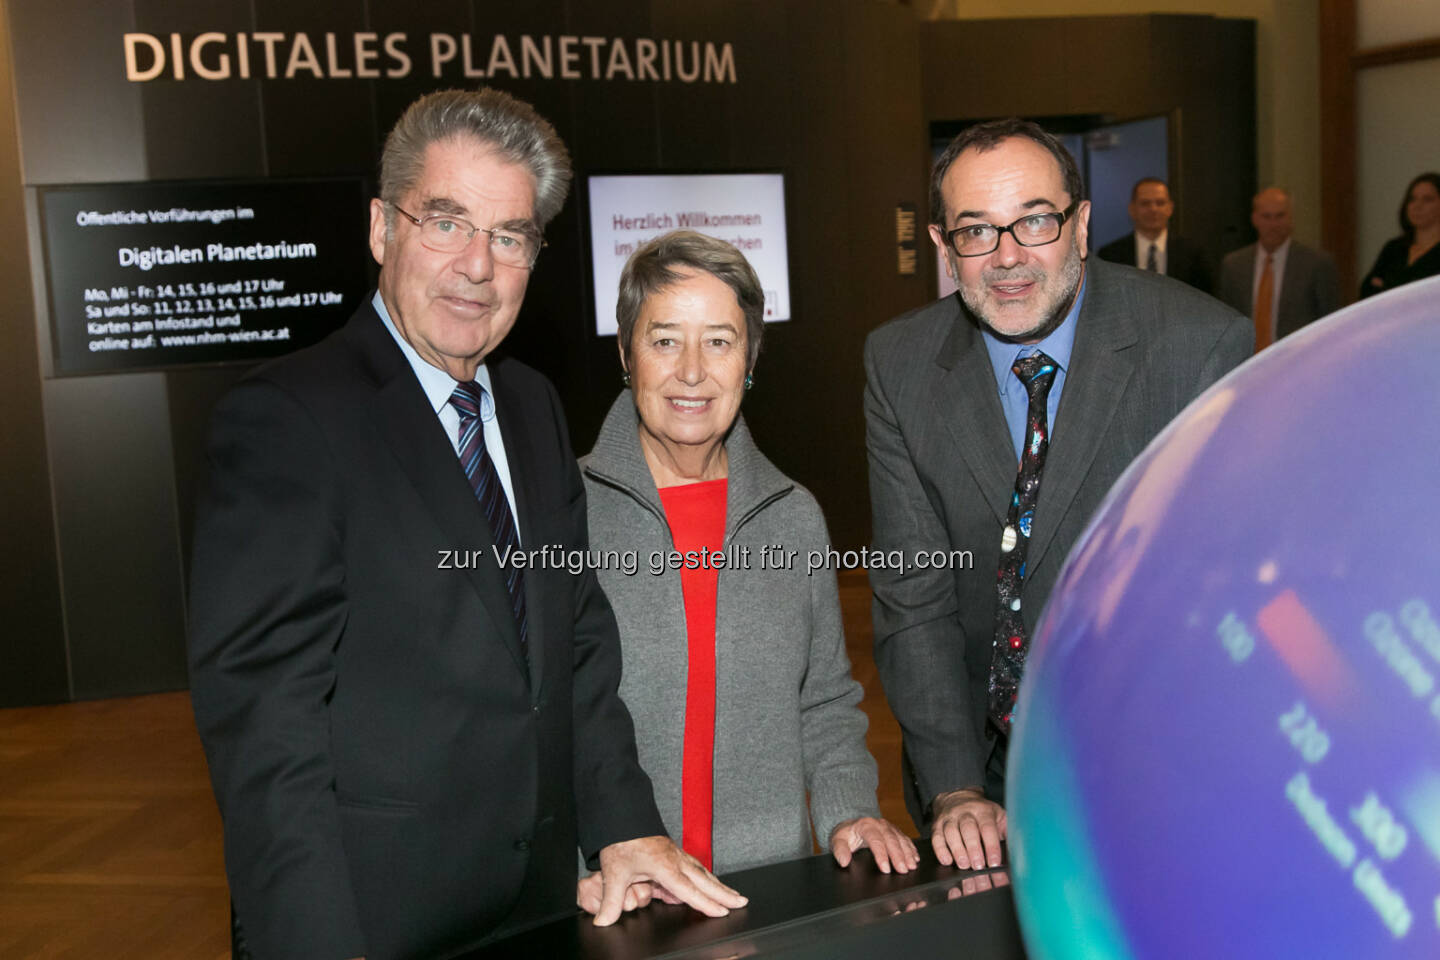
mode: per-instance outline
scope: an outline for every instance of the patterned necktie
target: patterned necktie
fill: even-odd
[[[1148,250],[1146,264],[1146,269],[1151,272],[1158,272],[1158,256],[1157,252],[1158,246],[1157,242],[1151,241]]]
[[[1274,339],[1273,319],[1274,279],[1273,255],[1267,252],[1256,296],[1253,312],[1256,335],[1256,353],[1272,344]]]
[[[520,546],[517,529],[502,482],[485,444],[481,413],[484,396],[484,389],[473,381],[458,383],[449,401],[460,416],[459,437],[459,455],[461,464],[488,521],[497,553],[504,556],[507,549],[518,550]],[[528,659],[527,638],[527,620],[523,572],[519,565],[505,564],[506,583],[519,633],[521,649]]]
[[[989,685],[989,716],[1002,733],[1009,734],[1028,641],[1027,633],[1021,611],[1021,595],[1025,574],[1025,564],[1044,461],[1048,450],[1047,405],[1049,392],[1058,369],[1055,362],[1041,351],[1032,356],[1017,360],[1011,369],[1024,385],[1028,395],[1027,427],[1015,487],[1002,535],[997,587],[997,608]]]

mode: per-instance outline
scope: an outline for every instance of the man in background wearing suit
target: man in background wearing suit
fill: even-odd
[[[1135,228],[1134,232],[1108,244],[1099,250],[1099,258],[1170,276],[1207,293],[1212,291],[1212,274],[1209,262],[1201,249],[1184,238],[1169,232],[1169,222],[1175,210],[1166,183],[1158,178],[1146,177],[1136,182],[1127,211]]]
[[[1293,240],[1292,202],[1288,191],[1272,186],[1255,195],[1252,202],[1251,222],[1257,232],[1259,242],[1229,253],[1221,264],[1219,297],[1228,304],[1254,320],[1257,352],[1279,339],[1339,308],[1339,284],[1337,268],[1329,255]]]
[[[666,838],[633,742],[632,722],[617,693],[621,662],[614,618],[592,572],[518,566],[514,551],[586,547],[584,492],[555,390],[539,373],[495,352],[517,317],[546,224],[562,206],[571,176],[568,154],[551,126],[524,102],[487,90],[432,93],[411,105],[388,137],[381,163],[380,198],[371,201],[370,250],[381,266],[378,289],[342,330],[247,377],[216,406],[208,450],[210,476],[198,503],[191,599],[190,658],[194,708],[225,827],[226,863],[239,939],[257,960],[434,957],[575,907],[577,845],[602,868],[604,891],[597,924],[660,895],[678,897],[715,916],[744,902]]]
[[[1111,484],[1156,433],[1194,397],[1250,353],[1250,324],[1214,299],[1155,273],[1085,259],[1090,210],[1075,162],[1058,142],[1031,123],[1012,119],[976,125],[955,138],[937,163],[931,180],[931,234],[959,291],[876,329],[867,340],[865,409],[875,548],[914,558],[922,553],[970,551],[974,561],[949,568],[871,569],[876,660],[889,703],[902,728],[908,806],[943,862],[978,869],[999,864],[1005,831],[1004,776],[1009,730],[1026,645],[1067,553]]]

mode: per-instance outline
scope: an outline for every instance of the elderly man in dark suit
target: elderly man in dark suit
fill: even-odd
[[[545,225],[562,206],[570,178],[568,155],[551,126],[527,104],[491,90],[430,94],[409,107],[387,139],[368,241],[381,268],[378,291],[343,329],[316,346],[263,367],[224,398],[215,411],[195,535],[190,641],[193,702],[224,824],[227,871],[240,937],[256,960],[435,957],[574,906],[577,845],[600,865],[604,885],[599,924],[663,892],[717,916],[744,902],[668,839],[636,756],[631,720],[617,693],[621,662],[615,621],[592,573],[519,564],[519,552],[586,545],[584,492],[555,390],[539,373],[494,352],[516,320]]]
[[[1059,143],[1029,122],[1010,120],[977,125],[957,136],[936,164],[931,186],[931,237],[943,252],[958,293],[903,316],[874,331],[867,340],[865,409],[875,549],[959,558],[948,568],[871,569],[876,660],[889,702],[902,728],[908,804],[942,861],[976,869],[999,863],[1005,830],[1003,763],[1026,644],[1067,553],[1110,485],[1155,434],[1192,399],[1249,353],[1250,327],[1245,318],[1183,284],[1151,272],[1086,259],[1089,208],[1074,161]]]
[[[1331,256],[1293,240],[1292,201],[1287,190],[1271,186],[1253,197],[1251,222],[1257,232],[1258,242],[1227,254],[1221,264],[1219,297],[1225,302],[1254,320],[1257,351],[1340,307],[1338,271]]]
[[[1145,176],[1134,184],[1128,209],[1135,231],[1105,245],[1098,252],[1101,259],[1167,275],[1208,293],[1213,291],[1211,262],[1200,247],[1168,229],[1175,208],[1167,184],[1159,178]]]

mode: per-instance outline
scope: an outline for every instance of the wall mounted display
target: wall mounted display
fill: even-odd
[[[56,372],[63,375],[264,359],[313,343],[345,322],[366,286],[363,243],[366,224],[366,195],[360,177],[305,180],[198,181],[41,187],[37,192],[42,214],[45,262]]]
[[[791,318],[790,287],[783,174],[777,173],[704,174],[593,175],[588,178],[590,245],[597,334],[615,335],[618,281],[627,258],[640,246],[669,230],[689,229],[730,242],[745,254],[760,279],[766,298],[764,317],[767,322],[785,321]]]

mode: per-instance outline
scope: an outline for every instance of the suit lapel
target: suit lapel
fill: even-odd
[[[400,468],[419,495],[445,538],[442,542],[468,550],[483,550],[483,557],[462,572],[477,593],[497,635],[524,676],[525,660],[505,583],[493,552],[493,535],[451,446],[444,440],[435,417],[406,360],[369,304],[351,325],[362,353],[372,365],[378,386],[372,400],[372,421],[392,452]],[[476,639],[479,643],[483,630],[476,624]]]
[[[975,322],[958,305],[958,296],[951,296],[956,305],[950,333],[935,360],[945,371],[932,400],[935,419],[945,424],[954,442],[956,452],[974,478],[999,522],[1006,518],[1018,467],[986,346]]]
[[[505,361],[487,362],[490,375],[514,494],[518,525],[523,549],[530,551],[543,548],[541,518],[535,502],[534,486],[544,478],[544,468],[538,461],[531,430],[527,429],[526,411],[523,398],[510,388]],[[547,569],[527,569],[525,573],[525,591],[530,681],[533,695],[538,698],[543,674],[547,611],[544,581],[552,572]],[[509,610],[508,593],[504,599]]]
[[[1090,467],[1106,435],[1134,369],[1134,357],[1126,350],[1138,341],[1135,322],[1115,285],[1107,285],[1095,275],[1104,273],[1091,260],[1084,301],[1077,325],[1075,343],[1052,433],[1036,510],[1036,527],[1026,563],[1033,570],[1044,557],[1058,527],[1086,479]]]

